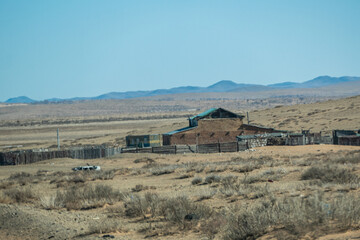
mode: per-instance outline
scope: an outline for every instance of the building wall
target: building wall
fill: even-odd
[[[216,143],[233,142],[237,141],[236,137],[240,135],[249,135],[268,132],[273,132],[273,130],[271,129],[256,127],[257,126],[243,125],[241,118],[236,118],[232,119],[231,118],[227,119],[203,119],[198,121],[198,127],[190,130],[177,133],[170,135],[163,135],[163,145],[176,145],[203,144]]]
[[[160,133],[159,135],[144,135],[130,136],[126,136],[126,146],[129,147],[150,147],[161,146],[162,140]]]
[[[345,145],[360,146],[360,137],[356,137],[350,136],[351,137],[344,136],[343,137],[339,137],[338,140],[338,144],[341,145]]]

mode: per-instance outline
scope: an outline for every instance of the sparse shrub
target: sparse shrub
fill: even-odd
[[[14,182],[13,181],[5,180],[1,182],[0,183],[0,189],[5,189],[9,188],[14,185]]]
[[[125,211],[125,215],[128,217],[137,217],[141,216],[145,218],[146,218],[146,211],[147,207],[145,202],[142,198],[137,195],[130,195],[126,200],[124,204]]]
[[[179,177],[177,178],[179,179],[183,179],[190,178],[194,176],[194,174],[190,173],[185,173],[187,174],[183,174]]]
[[[217,190],[212,190],[208,188],[205,191],[205,189],[200,192],[199,191],[198,198],[196,201],[198,202],[201,201],[208,199],[210,199],[216,194]]]
[[[192,223],[197,220],[209,218],[213,214],[213,210],[205,205],[201,204],[196,204],[191,202],[187,197],[183,196],[179,197],[167,199],[164,200],[161,208],[161,212],[165,219],[179,226],[184,229],[184,228],[192,226]]]
[[[295,235],[300,238],[310,231],[318,230],[320,228],[326,228],[331,223],[333,227],[338,226],[344,226],[343,220],[348,219],[345,226],[348,228],[353,224],[358,224],[360,219],[359,214],[360,210],[358,197],[352,195],[340,197],[328,202],[324,200],[321,194],[316,194],[307,198],[288,198],[278,199],[272,198],[262,201],[255,205],[243,205],[232,208],[226,212],[227,219],[223,236],[224,239],[255,239],[265,234],[267,230],[272,227],[281,226],[289,233]],[[355,211],[352,210],[355,206]]]
[[[124,198],[124,195],[120,192],[114,190],[109,186],[99,184],[94,186],[86,186],[81,188],[71,187],[70,189],[63,191],[58,191],[55,196],[48,199],[48,204],[43,204],[43,207],[48,208],[60,208],[64,207],[68,209],[84,209],[98,207],[102,206],[107,203],[107,204],[111,204]],[[47,199],[44,198],[45,203]]]
[[[18,172],[20,173],[15,173],[10,175],[9,179],[12,180],[19,180],[21,178],[27,178],[32,176],[31,174],[24,172]]]
[[[136,185],[134,188],[130,189],[134,192],[140,192],[141,191],[146,190],[150,187],[145,186],[141,184]]]
[[[221,177],[217,175],[210,175],[205,178],[205,183],[210,184],[215,182],[216,183],[221,181]]]
[[[196,177],[192,180],[191,184],[192,182],[192,185],[196,185],[201,183],[202,182],[202,178],[200,177]]]
[[[146,163],[148,164],[155,163],[155,160],[151,159],[152,158],[144,157],[146,158],[137,159],[132,162],[137,163]]]
[[[101,220],[95,221],[89,224],[89,229],[87,233],[88,234],[101,234],[115,232],[120,230],[121,228],[121,223],[114,219],[105,219]]]
[[[339,156],[340,155],[336,155],[334,156],[329,160],[333,163],[342,164],[356,164],[360,163],[360,155],[359,151],[355,151],[353,152],[345,153]]]
[[[64,199],[63,198],[61,199],[56,195],[54,196],[41,196],[40,199],[40,203],[43,208],[47,210],[58,209],[64,207],[64,205],[62,201],[60,201]]]
[[[263,186],[248,184],[247,175],[245,175],[244,179],[239,179],[236,177],[227,177],[222,179],[220,186],[219,191],[227,197],[234,196],[232,195],[242,196],[245,198],[251,199],[255,199],[260,198],[266,196],[270,194],[268,187],[268,185]]]
[[[9,178],[7,179],[17,181],[19,185],[25,185],[34,181],[34,176],[28,173],[24,172],[19,172],[21,173],[17,173],[11,174]]]
[[[149,169],[149,170],[151,174],[157,176],[167,174],[173,173],[177,167],[176,165],[161,165],[157,164],[153,166]]]
[[[325,166],[314,166],[309,168],[301,175],[301,179],[304,180],[319,180],[324,183],[336,183],[341,184],[354,183],[358,183],[359,181],[359,177],[358,177],[349,171],[349,170],[344,168],[340,168],[334,165],[329,165]]]
[[[106,171],[98,171],[88,172],[87,174],[92,181],[99,180],[97,179],[104,180],[110,180],[114,178],[116,170],[108,170]]]
[[[38,170],[36,174],[36,176],[46,176],[48,172],[47,170]]]
[[[145,218],[154,217],[160,216],[164,218],[168,221],[182,228],[184,228],[201,219],[210,217],[213,213],[212,209],[204,205],[194,203],[184,196],[171,198],[160,198],[157,194],[153,193],[147,193],[143,198],[138,195],[132,195],[127,198],[124,204],[125,210],[125,215],[129,217],[141,217]]]
[[[6,196],[14,202],[21,203],[29,202],[31,200],[35,199],[36,197],[35,195],[30,188],[21,189],[17,189],[13,188],[14,189],[9,189],[4,191],[5,196]]]
[[[214,239],[215,235],[219,233],[221,230],[226,224],[226,219],[224,215],[218,213],[214,213],[210,218],[204,219],[204,223],[202,223],[200,227],[200,231],[204,234],[210,239]]]
[[[67,173],[61,172],[57,172],[52,175],[52,180],[50,180],[50,184],[56,183],[58,188],[59,187],[64,187],[70,184],[82,185],[86,182],[88,181],[103,180],[109,180],[113,179],[117,170],[112,170],[104,171],[100,170],[102,171],[93,171],[73,172]]]

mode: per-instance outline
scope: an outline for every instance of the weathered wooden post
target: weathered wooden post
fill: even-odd
[[[59,132],[59,128],[57,128],[57,147],[59,151],[60,149],[60,143]]]

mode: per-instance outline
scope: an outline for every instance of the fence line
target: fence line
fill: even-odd
[[[98,158],[107,157],[121,153],[121,148],[117,147],[91,146],[93,147],[78,147],[66,150],[46,151],[26,150],[20,151],[4,152],[0,152],[0,165],[10,165],[27,164],[45,160],[56,158],[65,158],[88,159],[94,159]]]
[[[239,152],[250,148],[271,145],[297,145],[316,144],[320,143],[327,144],[335,144],[334,140],[332,136],[322,136],[318,134],[314,134],[306,136],[301,134],[295,134],[282,137],[275,137],[264,135],[256,136],[258,135],[248,136],[242,139],[237,142],[217,143],[193,145],[176,145],[141,148],[127,148],[100,146],[90,146],[76,147],[66,150],[44,151],[29,150],[6,152],[0,152],[0,165],[10,165],[27,164],[50,159],[57,158],[93,159],[107,157],[123,153],[146,153],[169,154],[200,153]],[[339,137],[341,143],[345,145],[360,145],[360,137],[352,138]]]

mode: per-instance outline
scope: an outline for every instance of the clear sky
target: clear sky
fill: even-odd
[[[287,81],[302,82],[321,75],[340,76],[360,76],[360,0],[257,0],[241,1],[221,0],[217,1],[205,0],[61,0],[0,0],[0,101],[23,95],[39,100],[55,97],[63,98],[95,96],[112,91],[148,90],[181,86],[207,86],[221,80],[231,80],[238,83],[270,84]]]

